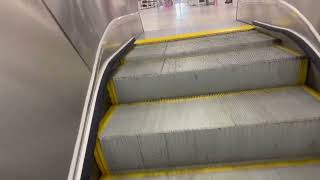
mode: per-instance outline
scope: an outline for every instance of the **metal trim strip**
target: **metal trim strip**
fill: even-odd
[[[110,98],[113,105],[115,105],[119,104],[119,103],[116,91],[115,85],[113,79],[112,79],[108,82],[107,87],[107,89],[109,93]]]

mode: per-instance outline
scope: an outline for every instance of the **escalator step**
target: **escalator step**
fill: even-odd
[[[114,90],[113,99],[117,100],[113,103],[126,103],[159,99],[166,98],[193,96],[214,93],[236,91],[250,89],[269,88],[273,87],[303,84],[305,80],[307,63],[303,55],[292,53],[277,47],[267,46],[265,47],[254,47],[243,49],[233,49],[230,51],[204,55],[178,58],[170,58],[159,61],[152,61],[136,63],[128,63],[121,66],[113,78],[109,83],[109,87]]]
[[[166,100],[151,102],[116,105],[112,107],[105,117],[101,125],[98,137],[101,145],[102,161],[109,165],[110,171],[115,172],[124,172],[130,170],[161,168],[170,168],[180,166],[197,165],[224,162],[231,162],[255,160],[274,158],[286,158],[313,155],[320,155],[320,95],[307,87],[288,87],[246,91],[235,93],[220,94],[187,98]]]
[[[162,60],[166,58],[181,57],[199,55],[203,54],[219,52],[224,51],[229,51],[235,48],[239,49],[240,48],[262,46],[270,45],[274,42],[280,41],[274,38],[258,32],[254,30],[252,31],[242,32],[226,34],[185,40],[161,43],[146,45],[140,45],[135,47],[125,58],[126,62],[146,61],[155,60]]]

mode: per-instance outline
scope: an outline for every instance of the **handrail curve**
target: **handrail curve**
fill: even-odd
[[[289,3],[284,0],[238,0],[237,5],[237,20],[248,23],[254,23],[255,21],[265,25],[272,26],[274,28],[281,29],[296,35],[307,44],[317,57],[317,60],[320,61],[320,34],[313,25],[303,13],[299,11],[296,7]],[[289,24],[279,23],[278,19],[290,20]],[[272,5],[268,8],[267,5]],[[290,14],[284,14],[288,12]],[[277,11],[271,11],[276,10]]]

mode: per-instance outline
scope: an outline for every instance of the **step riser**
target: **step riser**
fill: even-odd
[[[283,86],[296,85],[301,83],[301,74],[302,60],[291,59],[277,61],[264,63],[263,62],[246,65],[234,65],[213,69],[189,72],[165,73],[127,79],[115,79],[114,82],[118,102],[122,103],[126,103],[160,99],[163,98],[169,98],[201,95],[213,93],[236,91],[250,89],[256,89]],[[169,69],[174,67],[175,63],[165,64],[163,67]]]
[[[223,162],[230,162],[267,159],[268,158],[295,158],[299,156],[320,155],[320,124],[319,120],[310,121],[257,125],[232,128],[197,130],[188,130],[181,132],[171,132],[159,134],[115,137],[110,137],[102,142],[104,152],[111,171],[115,172],[131,170],[155,168],[167,168],[175,166],[182,166]]]

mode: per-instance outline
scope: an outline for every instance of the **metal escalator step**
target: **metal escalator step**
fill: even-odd
[[[199,55],[208,53],[212,53],[222,51],[229,51],[235,48],[242,48],[249,47],[270,45],[278,39],[274,38],[258,32],[259,31],[248,31],[246,32],[242,32],[213,36],[184,40],[162,43],[148,45],[144,45],[136,46],[125,58],[126,62],[137,62],[153,60],[159,60],[167,58],[188,56],[195,55]]]
[[[103,180],[162,180],[303,180],[316,180],[320,175],[320,166],[319,159],[313,159],[309,160],[274,162],[263,162],[248,164],[239,164],[216,166],[201,167],[197,168],[183,169],[161,170],[156,171],[140,172],[133,172],[122,174],[118,174],[111,176],[105,176],[100,179]]]
[[[110,84],[113,88],[115,92],[114,97],[120,103],[125,103],[150,100],[165,98],[181,97],[208,94],[213,93],[235,91],[249,89],[267,88],[281,86],[294,85],[303,83],[305,79],[305,70],[306,60],[304,60],[302,55],[295,54],[291,54],[281,49],[270,46],[264,47],[244,49],[233,49],[233,51],[197,56],[178,58],[172,58],[160,61],[153,61],[141,63],[129,63],[121,66]]]
[[[245,161],[272,158],[286,158],[310,155],[320,155],[320,95],[305,87],[286,87],[269,89],[245,91],[236,93],[222,94],[181,99],[163,100],[161,101],[114,106],[104,119],[98,135],[105,160],[112,172],[154,168],[168,168],[172,167],[226,162]]]

